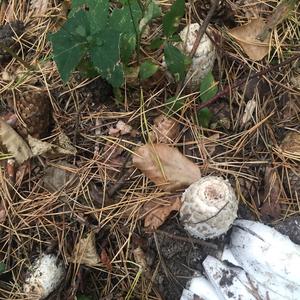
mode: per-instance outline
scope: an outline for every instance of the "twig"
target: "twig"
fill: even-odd
[[[192,59],[195,54],[203,36],[206,30],[215,11],[218,6],[218,0],[212,0],[211,2],[212,4],[208,13],[206,17],[201,25],[197,34],[197,36],[192,49],[189,55]],[[175,95],[177,95],[179,94],[181,90],[183,85],[183,81],[180,81],[177,87]]]
[[[290,63],[300,58],[300,53],[299,53],[280,63],[274,66],[270,66],[270,67],[266,69],[256,73],[251,76],[250,76],[245,79],[241,79],[231,86],[230,85],[226,86],[223,90],[216,94],[214,97],[207,101],[197,105],[195,105],[196,109],[201,109],[210,106],[220,98],[225,96],[231,92],[234,89],[241,86],[248,81],[258,77],[260,77],[279,68],[289,64]]]
[[[212,17],[213,17],[214,13],[218,6],[218,0],[214,0],[212,1],[211,2],[211,6],[209,10],[207,15],[198,31],[197,36],[190,54],[191,59],[195,54],[202,38],[209,24]]]
[[[209,247],[217,250],[218,248],[218,246],[217,245],[210,242],[207,242],[202,240],[189,237],[186,237],[174,235],[166,232],[158,229],[154,232],[162,234],[172,239],[175,239],[180,241],[192,243],[199,244],[199,245]]]

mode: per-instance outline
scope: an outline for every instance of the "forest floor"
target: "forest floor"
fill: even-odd
[[[165,116],[166,100],[174,96],[178,87],[164,71],[162,48],[150,50],[149,43],[162,29],[154,23],[148,36],[144,36],[140,44],[143,59],[150,58],[159,66],[159,72],[143,82],[127,77],[125,86],[120,89],[121,96],[117,100],[111,86],[99,77],[87,79],[75,71],[66,85],[61,79],[55,63],[51,58],[52,50],[46,35],[57,30],[67,14],[66,6],[70,1],[43,0],[29,1],[2,1],[0,16],[0,42],[8,45],[18,57],[13,57],[2,49],[0,79],[2,120],[10,124],[17,118],[15,129],[30,146],[39,148],[34,157],[18,165],[6,152],[1,153],[2,166],[0,176],[0,257],[2,272],[0,276],[0,299],[33,299],[23,293],[23,285],[31,265],[43,253],[52,253],[62,261],[66,271],[64,279],[48,299],[179,299],[188,279],[197,271],[201,272],[203,258],[219,250],[226,242],[227,236],[205,241],[189,236],[180,222],[178,204],[184,189],[166,192],[135,167],[132,158],[139,147],[161,141],[152,133],[163,137],[166,123],[176,128],[164,141],[171,149],[175,148],[200,169],[201,176],[215,175],[228,179],[235,191],[240,204],[238,217],[275,225],[288,235],[290,227],[283,226],[292,218],[300,218],[299,192],[300,160],[300,6],[299,3],[272,27],[266,53],[259,59],[253,58],[259,47],[249,50],[228,35],[228,30],[248,23],[250,19],[271,17],[279,1],[240,1],[238,6],[232,1],[226,1],[231,13],[214,17],[208,27],[215,44],[217,56],[212,73],[218,88],[217,99],[208,107],[212,114],[208,128],[200,126],[196,110],[199,93],[182,89],[181,96],[184,100],[184,106],[170,117]],[[180,26],[199,21],[197,1],[186,2],[186,13]],[[28,110],[31,129],[22,130],[18,108]],[[179,181],[185,166],[175,160],[172,172]],[[164,11],[168,10],[171,2],[158,0]],[[35,110],[35,103],[50,102],[39,108]],[[241,32],[246,36],[255,28],[251,27]],[[299,243],[299,232],[290,238]],[[38,138],[29,142],[28,133]],[[172,152],[165,154],[172,161]],[[0,131],[2,145],[5,135]],[[143,169],[154,167],[146,164]]]

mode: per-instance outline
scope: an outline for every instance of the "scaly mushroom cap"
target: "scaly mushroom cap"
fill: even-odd
[[[236,197],[234,191],[228,181],[220,177],[212,176],[208,176],[202,178],[188,187],[183,194],[182,199],[182,206],[180,212],[180,217],[185,229],[193,236],[203,239],[214,238],[226,233],[237,216],[238,202]]]

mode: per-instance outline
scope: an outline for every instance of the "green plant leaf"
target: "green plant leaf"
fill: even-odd
[[[184,102],[181,100],[177,99],[177,97],[175,96],[166,100],[166,108],[165,112],[168,117],[169,117],[177,113],[181,110],[184,105]]]
[[[77,300],[91,300],[91,298],[87,296],[83,295],[76,295]]]
[[[142,17],[142,11],[137,1],[135,0],[127,0],[129,1],[125,2],[129,4],[125,5],[120,9],[114,9],[109,20],[109,27],[116,31],[118,31],[121,33],[132,33],[136,34],[138,31],[139,25],[138,27],[139,22]]]
[[[110,30],[106,30],[98,33],[94,46],[90,49],[91,59],[94,66],[101,76],[107,80],[114,87],[120,87],[123,83],[124,77],[122,64],[120,60],[120,48],[119,50],[120,43],[119,41],[120,37],[120,33],[116,31]]]
[[[180,23],[181,18],[184,16],[185,10],[185,0],[176,0],[174,4],[172,6],[169,12],[165,14],[162,21],[163,23],[163,31],[165,36],[168,37],[172,36],[176,31]]]
[[[149,47],[150,47],[151,50],[154,50],[158,49],[163,45],[164,41],[162,38],[156,38],[152,40]]]
[[[185,78],[187,70],[192,61],[191,58],[183,54],[180,50],[169,43],[166,43],[164,50],[164,55],[168,70],[171,72],[177,82],[178,81],[182,80]]]
[[[206,107],[197,112],[197,119],[199,124],[204,127],[208,128],[213,115],[213,113]]]
[[[86,14],[84,11],[79,11],[66,21],[61,29],[57,32],[49,36],[49,39],[52,43],[53,51],[53,57],[57,65],[60,74],[63,81],[66,82],[69,78],[72,71],[76,68],[87,51],[87,44],[86,35],[88,35],[90,31],[88,22]]]
[[[103,30],[107,24],[108,20],[108,16],[109,2],[108,0],[88,0],[89,9],[88,14],[90,25],[91,31],[94,35],[95,34],[101,30]]]
[[[203,79],[201,82],[200,87],[200,98],[202,102],[205,102],[209,100],[214,97],[217,93],[218,92],[218,88],[216,83],[212,74],[212,72],[209,72]]]
[[[148,4],[144,12],[144,13],[143,17],[139,23],[139,31],[142,33],[146,26],[151,20],[160,16],[161,16],[161,9],[155,2],[151,0]]]
[[[150,77],[156,73],[158,69],[158,65],[155,64],[150,61],[146,61],[141,64],[140,69],[139,76],[141,80],[144,80]]]
[[[136,35],[133,33],[126,33],[121,35],[120,45],[120,49],[121,59],[123,63],[128,64],[134,52],[136,45]]]
[[[4,271],[5,273],[6,267],[5,263],[1,262],[0,263],[0,273],[1,275]]]

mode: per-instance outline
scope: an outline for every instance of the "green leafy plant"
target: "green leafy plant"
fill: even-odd
[[[205,102],[209,100],[214,97],[217,93],[218,92],[218,88],[213,76],[212,72],[209,72],[203,79],[201,82],[200,87],[200,94],[199,99],[201,102]],[[200,109],[197,113],[197,117],[199,124],[203,126],[204,127],[208,127],[210,122],[213,115],[213,113],[206,107],[207,108]]]
[[[130,0],[122,1],[123,5],[121,8],[114,8],[110,14],[109,8],[110,0],[73,0],[71,10],[67,20],[59,31],[50,35],[49,39],[52,43],[53,49],[53,57],[56,63],[62,79],[65,82],[69,79],[70,75],[76,68],[89,70],[86,74],[100,75],[108,81],[114,87],[119,87],[123,84],[124,78],[124,65],[128,64],[139,43],[140,36],[143,31],[152,18],[156,17],[161,13],[159,8],[152,0],[148,3],[144,11],[137,0]],[[149,64],[143,67],[145,71],[147,67],[153,71],[153,67]]]

